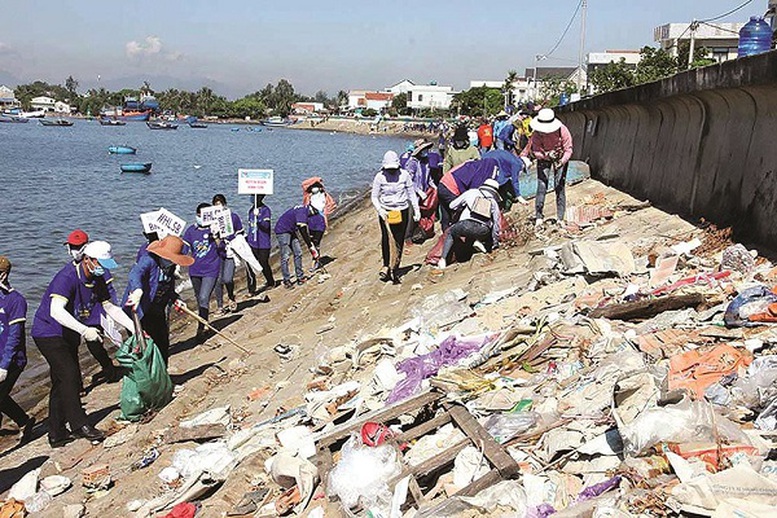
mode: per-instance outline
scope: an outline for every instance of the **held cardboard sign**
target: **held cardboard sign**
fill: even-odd
[[[156,232],[160,238],[171,234],[180,237],[183,233],[186,225],[185,221],[166,209],[160,208],[159,210],[140,214],[141,221],[143,225],[144,232],[149,233]]]
[[[222,237],[230,236],[235,232],[232,224],[231,209],[219,206],[211,206],[211,207],[202,208],[201,215],[204,225],[218,230]]]
[[[274,171],[271,169],[238,169],[238,194],[252,194],[273,195],[273,187]]]

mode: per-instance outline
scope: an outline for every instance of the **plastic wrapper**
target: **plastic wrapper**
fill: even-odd
[[[768,305],[777,301],[777,296],[765,286],[759,285],[742,291],[728,306],[725,312],[724,319],[727,326],[732,327],[753,327],[761,325],[759,322],[751,322],[747,320],[748,316],[755,314],[762,313]]]
[[[401,472],[401,466],[397,458],[396,452],[392,446],[386,445],[375,447],[369,447],[362,444],[358,436],[352,435],[342,448],[340,462],[330,471],[327,487],[327,494],[339,498],[345,508],[352,508],[360,505],[365,508],[390,509],[392,495],[387,482]]]
[[[665,442],[680,443],[687,443],[704,441],[715,442],[717,437],[732,443],[750,444],[749,440],[737,425],[720,415],[714,415],[713,410],[708,403],[691,401],[686,399],[677,404],[649,409],[642,413],[630,424],[618,427],[624,442],[624,452],[632,456],[638,456],[654,445]]]
[[[531,429],[538,421],[538,414],[531,412],[522,412],[520,413],[503,413],[491,415],[484,424],[484,427],[493,438],[500,444],[505,443],[514,437]]]
[[[442,367],[452,365],[479,350],[484,342],[484,338],[472,339],[464,339],[451,336],[444,340],[436,350],[427,354],[406,359],[398,364],[397,371],[406,374],[405,378],[394,387],[387,401],[387,405],[406,399],[417,393],[423,380],[435,375]]]

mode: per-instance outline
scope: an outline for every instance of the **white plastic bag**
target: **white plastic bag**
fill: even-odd
[[[396,452],[391,445],[383,445],[375,448],[363,445],[358,437],[353,433],[341,450],[341,459],[329,474],[327,492],[328,496],[337,496],[346,508],[353,508],[360,504],[364,508],[380,507],[390,509],[392,494],[388,486],[388,482],[402,471],[397,458]]]
[[[518,435],[529,430],[538,422],[538,414],[531,412],[521,412],[519,413],[500,413],[491,415],[485,422],[484,427],[495,440],[498,444],[503,444]]]

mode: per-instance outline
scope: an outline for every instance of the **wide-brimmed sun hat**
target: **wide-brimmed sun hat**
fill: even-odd
[[[501,201],[501,196],[499,192],[499,184],[497,180],[490,178],[486,179],[480,189],[485,189],[491,191],[494,195],[497,200]]]
[[[163,239],[153,242],[148,246],[147,250],[152,253],[181,266],[191,266],[196,260],[192,257],[183,253],[184,243],[180,237],[172,235],[166,235]]]
[[[426,150],[432,147],[433,143],[424,139],[419,139],[414,142],[414,148],[412,152],[413,157],[419,154],[424,150]]]
[[[543,108],[536,117],[532,119],[530,125],[533,130],[542,133],[552,133],[558,131],[562,125],[561,121],[557,119],[553,110],[549,108]]]

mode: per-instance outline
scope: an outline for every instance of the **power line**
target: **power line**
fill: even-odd
[[[559,39],[552,49],[543,56],[549,57],[556,51],[563,41],[569,31],[581,8],[585,0],[580,0],[575,10],[573,15]]]
[[[709,22],[713,22],[726,17],[737,12],[753,2],[753,0],[747,0],[741,4],[737,7],[727,12],[717,16],[702,20],[699,20],[699,22],[704,23]]]
[[[698,22],[701,24],[721,31],[730,33],[739,36],[739,32],[729,29],[715,25],[705,22]]]

